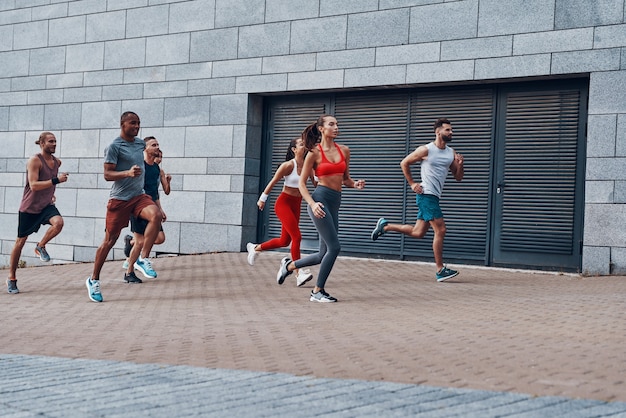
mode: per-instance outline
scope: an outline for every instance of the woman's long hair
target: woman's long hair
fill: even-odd
[[[300,138],[301,137],[297,137],[293,139],[290,142],[288,149],[286,153],[285,161],[288,161],[294,158],[295,158],[295,154],[293,150],[296,146],[297,142]]]
[[[302,133],[302,137],[304,141],[306,150],[311,150],[317,143],[321,142],[322,136],[319,127],[323,126],[325,118],[330,117],[335,117],[332,115],[324,114],[318,117],[316,122],[306,127]]]

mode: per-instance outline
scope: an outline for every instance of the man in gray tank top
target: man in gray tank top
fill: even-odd
[[[437,272],[436,276],[437,282],[442,282],[458,275],[458,271],[447,268],[443,262],[443,246],[446,229],[444,218],[439,203],[448,172],[449,170],[457,181],[462,181],[464,174],[463,157],[446,144],[452,140],[452,126],[446,118],[440,118],[434,123],[435,140],[428,144],[420,146],[402,160],[401,167],[407,181],[412,190],[417,194],[416,201],[418,208],[417,220],[415,225],[405,224],[391,224],[384,218],[379,219],[375,228],[371,234],[371,239],[375,240],[389,231],[396,231],[415,238],[423,238],[431,226],[434,232],[433,245],[432,245]],[[414,181],[411,171],[411,166],[416,163],[420,163],[420,173],[421,183]]]
[[[29,235],[38,231],[43,224],[50,224],[49,228],[39,242],[35,245],[34,252],[42,261],[50,261],[50,257],[45,247],[47,243],[60,233],[64,224],[63,218],[54,204],[56,185],[67,181],[69,173],[59,173],[61,161],[53,156],[56,150],[57,141],[54,134],[50,132],[43,132],[35,143],[40,146],[41,152],[31,157],[27,164],[27,177],[22,199],[19,210],[18,225],[18,234],[15,245],[11,253],[9,265],[9,277],[7,281],[7,289],[10,294],[20,293],[17,286],[16,272],[22,251]]]

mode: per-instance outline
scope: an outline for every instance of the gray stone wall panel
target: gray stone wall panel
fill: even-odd
[[[238,48],[238,28],[227,28],[225,29],[217,29],[199,32],[191,33],[190,50],[190,62],[208,61],[229,60],[237,58]]]
[[[63,103],[63,90],[57,89],[59,90],[42,90],[32,91],[28,92],[27,97],[27,102],[29,105],[38,104],[48,104]]]
[[[289,53],[290,26],[290,22],[280,22],[267,24],[241,27],[239,31],[238,58],[245,58],[260,57],[276,55],[285,55]]]
[[[441,42],[441,61],[460,60],[483,58],[502,57],[512,55],[513,43],[513,36],[493,36],[495,37],[478,38],[459,40]]]
[[[325,71],[320,71],[296,73],[288,74],[288,90],[312,90],[330,88],[340,88],[344,86],[344,70],[329,70]]]
[[[228,78],[221,78],[197,80],[188,80],[188,93],[190,96],[201,95],[208,95],[231,94],[236,92],[236,77],[230,77]]]
[[[120,69],[132,67],[143,67],[146,63],[146,40],[143,38],[136,38],[132,39],[109,41],[105,42],[104,55],[104,70],[116,69]]]
[[[214,28],[215,14],[214,16],[215,4],[215,0],[196,0],[194,1],[171,4],[169,12],[169,33],[183,32],[187,32],[210,29]]]
[[[587,157],[612,157],[616,155],[617,115],[589,115],[587,122]]]
[[[13,46],[13,26],[0,26],[0,51],[7,51],[12,50]]]
[[[170,98],[165,99],[163,126],[182,126],[205,125],[211,125],[210,109],[211,107],[211,97],[201,96],[196,96],[192,97]]]
[[[340,14],[358,13],[378,10],[378,0],[319,0],[319,16],[336,16]]]
[[[51,47],[53,48],[38,49],[31,51],[29,63],[29,75],[55,74],[62,73],[65,71],[65,57],[66,51],[65,47]]]
[[[238,93],[249,93],[274,92],[279,92],[287,90],[287,74],[269,74],[271,75],[249,76],[237,77],[236,81],[235,92]]]
[[[593,48],[593,28],[585,28],[581,29],[576,29],[513,35],[513,55],[521,55],[542,53],[549,52],[572,51],[587,50]]]
[[[272,22],[304,19],[317,17],[319,9],[319,0],[266,0],[265,11],[265,22]]]
[[[5,77],[10,77],[27,76],[29,71],[29,51],[11,51],[0,53],[0,61],[3,65],[0,65],[0,78]]]
[[[119,127],[119,117],[123,111],[127,111],[128,110],[133,111],[139,115],[141,123],[142,129],[150,127],[160,127],[164,126],[164,114],[165,100],[160,98],[158,99],[145,99],[139,100],[126,100],[122,102],[121,110],[116,117],[116,123],[108,125],[107,127]]]
[[[173,64],[189,63],[189,57],[190,33],[180,33],[182,34],[148,37],[146,41],[146,65],[151,66]]]
[[[618,113],[626,113],[626,71],[612,71],[608,72],[600,72],[591,74],[589,92],[589,103],[588,110],[589,114]]]
[[[555,17],[555,28],[558,29],[614,24],[622,22],[623,16],[623,8],[624,4],[623,0],[556,0]]]
[[[603,48],[622,47],[626,46],[626,24],[619,24],[621,25],[603,26],[595,28],[594,41],[594,48]]]
[[[265,23],[265,0],[215,0],[215,28],[228,27],[233,27]]]
[[[143,90],[144,94],[143,97],[147,99],[154,98],[181,97],[187,96],[187,81],[169,81],[171,82],[147,83],[145,84]]]
[[[21,91],[36,90],[45,89],[46,77],[44,76],[32,76],[28,77],[20,77],[11,79],[11,90],[16,91]]]
[[[31,106],[14,106],[10,108],[9,119],[9,129],[12,131],[28,131],[30,130],[39,131],[43,130],[44,112],[44,105],[33,105]]]
[[[203,63],[181,64],[170,65],[166,67],[166,81],[184,81],[196,79],[210,78],[212,71],[212,62],[201,62]]]
[[[303,20],[292,22],[291,27],[291,38],[290,53],[294,54],[310,52],[332,51],[345,49],[346,45],[346,37],[348,26],[348,19],[346,15],[314,19]]]
[[[248,94],[234,94],[232,95],[222,95],[212,97],[210,106],[211,112],[210,125],[221,125],[246,124],[248,121],[247,117],[248,113]]]
[[[317,53],[316,68],[318,70],[325,70],[342,69],[374,66],[376,57],[376,48],[364,48],[362,49],[328,52],[321,52]]]
[[[262,73],[265,74],[283,73],[306,71],[310,71],[315,70],[317,55],[315,54],[298,54],[296,55],[274,57],[267,57],[262,59]]]
[[[440,82],[466,80],[474,78],[475,64],[473,60],[466,60],[464,61],[457,61],[417,64],[407,65],[406,83],[421,83]]]
[[[349,15],[348,20],[347,43],[347,47],[351,49],[358,48],[395,45],[399,45],[407,43],[409,39],[409,9],[398,9]]]
[[[134,100],[138,100],[144,98],[144,84],[126,84],[124,85],[110,85],[102,87],[102,100],[109,101]]]
[[[408,64],[439,61],[440,55],[440,42],[432,42],[430,43],[426,43],[410,45],[383,47],[376,48],[376,57],[375,66],[381,66],[403,64]]]
[[[480,59],[476,60],[475,69],[475,79],[491,79],[498,78],[519,77],[538,76],[550,74],[551,54],[540,54],[538,55],[532,55],[485,59]]]
[[[602,71],[611,71],[620,69],[620,61],[621,53],[619,48],[611,48],[613,49],[577,51],[557,53],[552,54],[552,67],[551,74],[582,73],[588,73]]]
[[[615,195],[615,181],[587,181],[585,185],[585,203],[614,203]]]
[[[24,49],[41,48],[48,46],[48,21],[36,21],[34,22],[23,23],[14,25],[13,30],[13,49],[18,50]]]
[[[469,38],[474,38],[477,34],[478,16],[478,0],[467,0],[467,1],[429,5],[411,8],[410,42],[414,43]]]
[[[65,3],[61,3],[57,4],[53,4],[37,7],[31,8],[31,18],[33,21],[66,17],[68,16],[68,5]]]
[[[73,44],[84,43],[86,39],[86,16],[76,16],[59,19],[53,19],[49,21],[49,33],[48,46],[53,46]]]
[[[148,37],[158,35],[163,35],[168,33],[169,21],[169,5],[161,5],[159,6],[132,8],[126,10],[127,17],[126,32],[126,38],[143,37]]]
[[[66,53],[66,72],[77,72],[97,70],[103,70],[104,60],[104,43],[91,43],[87,44],[83,44],[67,46]]]
[[[68,13],[70,16],[77,15],[82,15],[102,12],[106,11],[106,5],[104,2],[97,0],[81,0],[68,3]]]
[[[480,0],[478,28],[478,36],[492,36],[499,35],[518,34],[530,32],[538,32],[552,30],[554,27],[554,0],[509,0],[505,1],[497,0]]]
[[[626,157],[626,114],[619,114],[617,117],[616,140],[616,146],[615,155],[619,157]]]
[[[44,130],[49,130],[80,129],[81,119],[81,103],[73,103],[71,104],[56,104],[46,105],[44,108]]]
[[[588,275],[592,275],[596,274],[605,275],[610,273],[610,262],[611,264],[610,248],[606,247],[590,246],[583,246],[583,274]]]
[[[262,71],[262,58],[252,58],[248,59],[244,59],[214,62],[213,67],[212,75],[214,78],[223,77],[227,77],[249,75],[260,75]]]
[[[104,128],[109,128],[113,126],[119,126],[119,118],[121,114],[121,106],[119,101],[107,102],[83,103],[81,111],[81,129]]]
[[[394,66],[388,66],[371,68],[351,69],[346,69],[344,87],[357,87],[383,85],[400,85],[406,83],[406,76],[407,68],[403,65],[398,65]]]
[[[95,42],[122,39],[125,37],[126,17],[126,11],[117,11],[113,12],[101,13],[86,16],[86,42]]]

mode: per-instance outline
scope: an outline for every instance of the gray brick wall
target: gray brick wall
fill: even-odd
[[[102,152],[118,133],[119,113],[130,108],[142,117],[142,134],[159,137],[165,155],[164,168],[173,175],[172,194],[163,198],[168,239],[161,249],[173,252],[238,251],[253,234],[254,201],[258,183],[262,108],[253,94],[390,85],[425,85],[438,82],[472,82],[590,74],[583,270],[590,274],[606,274],[626,271],[626,183],[626,46],[625,0],[255,0],[110,0],[106,1],[12,0],[0,3],[0,264],[5,264],[15,239],[17,203],[21,198],[26,158],[39,150],[33,141],[42,130],[52,130],[60,141],[57,151],[72,179],[57,189],[58,205],[66,219],[66,230],[49,245],[57,260],[91,261],[102,238],[105,206],[110,186],[102,177]],[[32,246],[40,232],[30,239],[22,257],[31,265],[39,262],[32,255]],[[121,257],[121,242],[110,257]]]

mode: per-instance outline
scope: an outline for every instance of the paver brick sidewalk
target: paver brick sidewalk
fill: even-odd
[[[246,263],[246,253],[222,253],[156,259],[154,264],[159,278],[136,285],[123,283],[121,261],[106,262],[101,278],[105,303],[97,304],[88,300],[84,282],[93,265],[89,264],[56,265],[18,270],[20,295],[0,294],[0,310],[3,314],[3,325],[0,329],[0,353],[55,356],[285,373],[319,377],[382,381],[615,401],[626,401],[626,277],[576,277],[572,276],[457,266],[462,274],[447,283],[436,283],[432,264],[339,258],[325,289],[341,301],[335,304],[320,304],[307,301],[314,281],[298,289],[293,275],[280,287],[274,279],[282,253],[262,253],[253,268]]]

